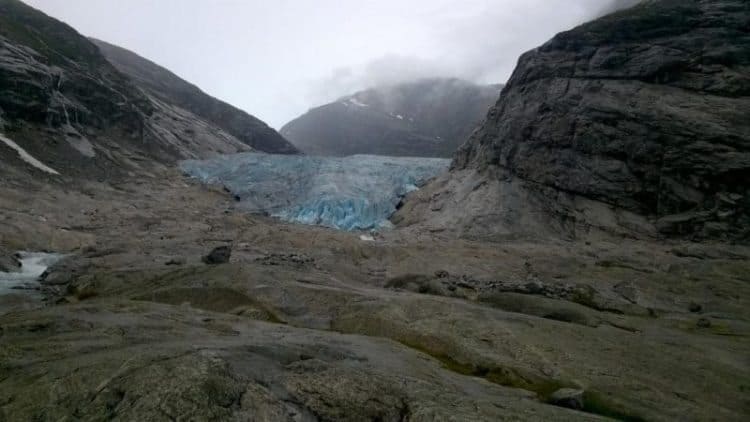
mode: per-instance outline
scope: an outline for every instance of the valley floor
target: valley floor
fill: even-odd
[[[370,242],[353,233],[284,223],[235,211],[233,198],[221,190],[198,185],[174,172],[163,177],[110,185],[92,182],[74,190],[55,184],[34,185],[10,182],[0,185],[0,255],[19,250],[59,252],[71,254],[48,273],[41,292],[46,300],[24,292],[0,297],[0,420],[256,420],[260,421],[373,420],[595,420],[607,417],[624,420],[748,420],[750,405],[750,249],[739,246],[611,239],[589,242],[519,240],[495,243],[451,239],[414,228],[381,232]],[[200,258],[222,244],[233,246],[230,263],[206,266]],[[583,410],[565,408],[581,402]]]

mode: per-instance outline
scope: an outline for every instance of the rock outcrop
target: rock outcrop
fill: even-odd
[[[17,260],[13,255],[6,251],[0,246],[0,272],[12,272],[20,270],[20,266]]]
[[[207,255],[202,258],[202,262],[209,265],[215,265],[228,263],[230,259],[232,250],[230,246],[220,246],[215,248]]]
[[[463,80],[434,78],[388,86],[377,87],[344,97],[332,103],[315,108],[285,125],[280,132],[305,153],[316,155],[341,156],[357,154],[369,154],[403,156],[449,157],[481,123],[489,108],[496,102],[501,85],[477,85]]]
[[[599,229],[621,233],[718,238],[747,239],[750,234],[750,35],[747,24],[750,19],[750,4],[741,0],[703,1],[651,0],[560,34],[542,46],[524,54],[495,107],[490,110],[485,123],[454,156],[453,171],[410,199],[396,220],[404,224],[425,220],[437,227],[456,227],[463,235],[561,234],[577,236]]]
[[[30,166],[28,162],[39,162],[62,175],[103,179],[132,172],[143,172],[154,166],[173,163],[179,159],[207,157],[216,154],[258,150],[276,152],[292,148],[280,135],[255,118],[207,96],[197,98],[196,103],[204,101],[232,122],[227,123],[191,104],[172,99],[141,86],[142,81],[126,75],[110,63],[97,46],[70,27],[16,0],[0,0],[0,134],[13,142],[0,142],[0,157],[4,165],[0,172],[5,180],[24,178],[30,172],[42,175],[42,165]],[[24,154],[34,158],[24,160]]]

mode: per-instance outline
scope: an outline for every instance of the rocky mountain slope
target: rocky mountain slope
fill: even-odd
[[[182,79],[168,70],[130,51],[96,39],[90,40],[100,48],[106,58],[121,72],[132,79],[135,84],[145,90],[149,95],[154,97],[157,104],[161,102],[184,109],[228,133],[258,151],[282,154],[293,154],[298,152],[294,146],[273,129],[258,119],[235,107],[210,96],[194,85]]]
[[[93,43],[68,26],[16,0],[0,0],[0,135],[0,158],[4,164],[0,171],[5,178],[23,178],[29,172],[42,176],[71,175],[104,178],[133,171],[145,171],[154,165],[174,163],[177,159],[205,157],[217,154],[252,150],[253,144],[262,150],[293,151],[286,141],[257,120],[237,110],[224,116],[230,122],[196,114],[190,105],[141,87],[141,80],[135,80],[116,69]],[[215,105],[222,103],[212,99],[204,101]]]
[[[432,227],[455,227],[465,235],[581,235],[600,230],[619,233],[743,239],[750,237],[750,39],[747,23],[750,19],[750,3],[741,0],[703,1],[652,0],[560,34],[542,46],[524,54],[497,104],[490,110],[485,123],[455,155],[452,171],[409,199],[395,220],[406,225],[426,219]]]
[[[427,79],[419,81],[375,88],[344,97],[335,102],[313,109],[282,127],[281,133],[307,154],[338,156],[357,154],[371,154],[401,156],[428,156],[449,157],[481,122],[490,106],[496,102],[501,86],[497,85],[481,86],[457,79]]]

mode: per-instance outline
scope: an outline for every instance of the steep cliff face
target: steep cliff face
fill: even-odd
[[[741,0],[701,1],[655,0],[610,15],[561,34],[539,48],[524,54],[496,106],[491,109],[485,123],[455,155],[452,172],[412,198],[397,219],[404,224],[424,219],[435,224],[455,225],[464,233],[562,233],[575,236],[595,228],[621,232],[714,237],[747,238],[750,231],[750,32],[750,3]]]
[[[490,107],[496,102],[501,86],[497,85],[477,85],[463,80],[448,78],[433,78],[389,86],[377,87],[344,97],[335,102],[315,108],[290,122],[281,129],[281,133],[306,153],[316,155],[343,156],[357,154],[370,154],[400,156],[421,156],[450,157],[456,149],[480,124]]]
[[[200,158],[222,153],[251,151],[254,139],[278,140],[283,150],[290,145],[274,131],[255,119],[257,130],[248,126],[245,137],[234,136],[226,127],[183,107],[176,101],[170,101],[140,87],[138,83],[114,67],[94,44],[70,27],[16,0],[0,0],[0,134],[3,138],[0,144],[1,175],[4,181],[25,179],[29,173],[40,176],[55,177],[59,175],[102,179],[131,172],[147,171],[150,167],[173,163],[183,158]],[[230,112],[226,118],[234,119]]]
[[[42,14],[18,1],[4,0],[0,2],[0,127],[0,131],[32,153],[48,162],[63,161],[81,155],[82,161],[95,155],[92,144],[93,132],[132,136],[142,138],[144,130],[142,116],[153,112],[149,101],[102,57],[97,48],[79,35],[73,29]],[[1,147],[5,163],[13,162],[10,158],[15,155],[4,143]],[[152,144],[154,154],[165,153]]]
[[[182,79],[168,70],[130,51],[96,39],[91,39],[100,49],[105,56],[118,70],[132,79],[135,84],[160,101],[184,109],[215,126],[220,128],[254,149],[263,152],[285,154],[295,154],[299,151],[277,132],[260,120],[233,106],[208,95],[194,85]]]

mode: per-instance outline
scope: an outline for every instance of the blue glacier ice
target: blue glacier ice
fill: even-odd
[[[390,226],[388,219],[395,210],[400,198],[429,179],[448,169],[451,160],[432,158],[395,157],[360,155],[345,157],[331,157],[243,153],[218,157],[206,160],[189,160],[179,163],[183,172],[206,183],[223,185],[240,198],[241,206],[251,212],[266,213],[286,221],[326,226],[344,230],[365,230]]]

